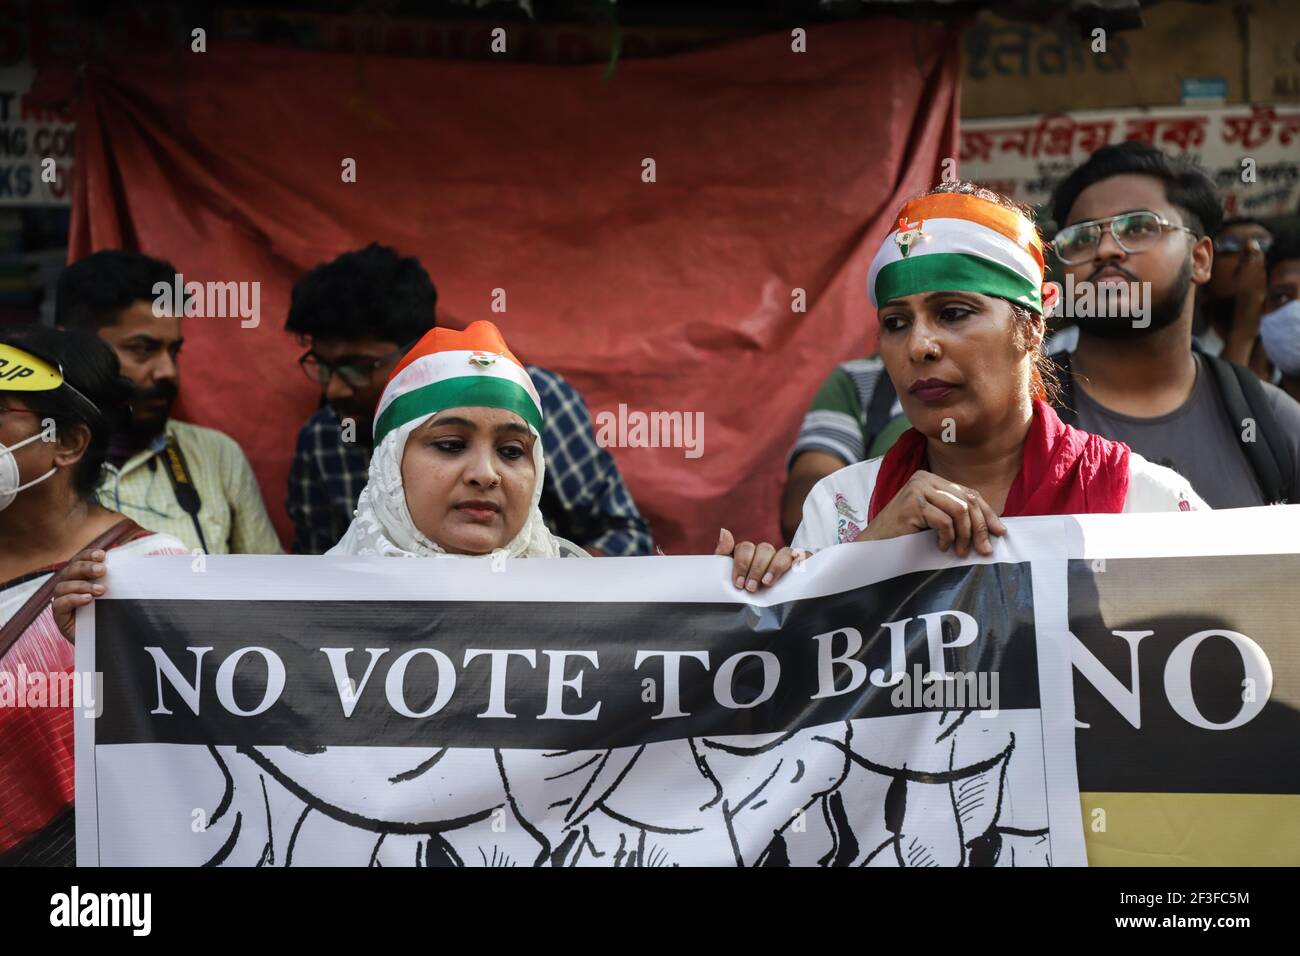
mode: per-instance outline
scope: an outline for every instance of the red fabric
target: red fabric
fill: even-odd
[[[10,850],[45,827],[74,801],[74,725],[72,707],[47,705],[62,692],[59,675],[74,673],[75,651],[57,626],[50,603],[0,660],[0,677],[14,694],[14,705],[0,707],[0,830],[0,853]],[[30,675],[40,675],[46,687],[45,706],[17,706],[20,695],[30,702],[34,690],[28,680]],[[68,562],[62,562],[40,570],[58,573]],[[130,542],[152,535],[148,531],[131,536]]]
[[[310,266],[375,240],[420,257],[439,289],[439,323],[458,329],[481,317],[497,322],[520,360],[558,371],[582,391],[592,412],[628,410],[704,412],[704,455],[689,459],[673,448],[611,448],[657,540],[667,552],[711,553],[721,523],[742,538],[776,540],[785,459],[811,398],[836,363],[873,350],[876,329],[865,286],[870,259],[902,201],[929,188],[956,150],[959,28],[875,18],[809,28],[806,53],[793,53],[787,31],[671,57],[621,61],[607,83],[601,66],[565,67],[406,58],[371,58],[222,43],[201,54],[147,55],[87,69],[75,112],[78,125],[70,257],[119,246],[169,258],[189,281],[261,281],[261,325],[243,330],[236,319],[187,319],[179,416],[232,434],[251,459],[272,518],[287,541],[286,482],[297,429],[316,406],[320,392],[294,366],[300,347],[282,330],[292,284]],[[357,182],[341,182],[343,159],[356,159]],[[490,311],[496,288],[506,290],[506,313]],[[807,312],[791,311],[795,287],[806,292]],[[641,181],[645,158],[655,159],[657,182]]]
[[[1130,449],[1126,444],[1109,440],[1064,424],[1049,404],[1035,400],[1021,468],[1009,492],[1001,517],[1109,513],[1120,513],[1128,492]],[[868,522],[872,521],[889,504],[916,471],[927,468],[927,439],[913,427],[902,434],[883,458],[869,507]]]

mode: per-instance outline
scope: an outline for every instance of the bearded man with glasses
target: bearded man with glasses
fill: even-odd
[[[1056,355],[1064,388],[1058,413],[1067,423],[1127,444],[1150,461],[1175,469],[1215,509],[1300,501],[1300,404],[1247,369],[1194,349],[1192,334],[1195,300],[1193,289],[1210,281],[1215,252],[1212,240],[1223,220],[1222,203],[1209,176],[1193,163],[1175,160],[1147,143],[1127,142],[1101,148],[1059,185],[1053,198],[1055,220],[1061,227],[1053,242],[1068,289],[1117,306],[1075,316],[1079,339],[1073,353]]]

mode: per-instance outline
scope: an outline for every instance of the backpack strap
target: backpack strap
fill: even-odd
[[[868,454],[874,440],[885,428],[892,418],[891,411],[897,395],[891,379],[882,365],[873,385],[873,390],[866,411],[864,430],[864,454]]]
[[[1284,503],[1298,499],[1294,463],[1287,452],[1287,444],[1270,406],[1268,398],[1258,377],[1249,369],[1203,352],[1200,357],[1210,370],[1227,412],[1232,430],[1238,439],[1268,503]],[[1254,441],[1247,441],[1241,435],[1244,422],[1249,419],[1256,424]]]

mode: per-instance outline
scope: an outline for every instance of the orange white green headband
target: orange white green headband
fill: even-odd
[[[489,321],[476,321],[463,331],[436,328],[427,333],[396,366],[384,390],[375,416],[374,439],[377,446],[388,433],[410,422],[420,420],[449,407],[482,406],[506,409],[519,414],[540,436],[543,420],[540,398],[524,367],[510,351],[496,326]]]
[[[1043,291],[1044,271],[1043,245],[1032,222],[1020,212],[970,194],[942,193],[927,195],[908,202],[901,210],[895,226],[878,251],[869,269],[868,286],[873,305],[878,308],[890,300],[917,293],[939,291],[969,291],[1007,299],[1042,315],[1044,311]]]

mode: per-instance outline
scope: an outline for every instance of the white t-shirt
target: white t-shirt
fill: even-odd
[[[866,526],[868,510],[882,461],[879,457],[840,469],[820,480],[809,493],[804,503],[802,520],[792,542],[794,548],[815,551],[836,544],[854,541]],[[1129,485],[1122,512],[1129,513],[1212,510],[1192,488],[1187,480],[1171,469],[1151,463],[1136,453],[1131,453]]]

